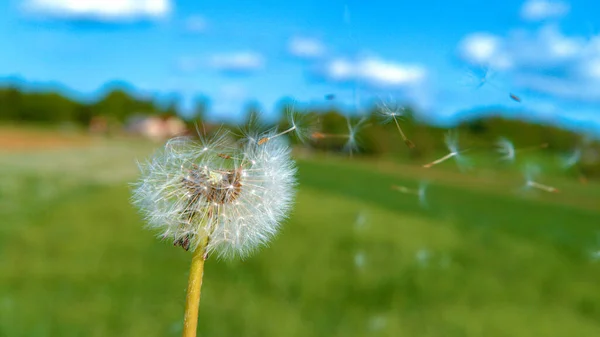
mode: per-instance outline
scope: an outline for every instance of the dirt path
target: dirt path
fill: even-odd
[[[69,133],[66,132],[62,133],[57,131],[51,130],[18,129],[14,128],[0,128],[0,151],[5,152],[19,152],[33,150],[42,150],[59,148],[64,147],[73,147],[86,146],[90,144],[92,140],[91,138],[81,134]]]

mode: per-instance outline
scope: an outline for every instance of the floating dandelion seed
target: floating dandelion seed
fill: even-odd
[[[304,142],[309,136],[313,134],[316,125],[316,121],[313,116],[307,113],[303,113],[291,107],[292,108],[285,108],[288,112],[288,121],[291,126],[287,129],[281,132],[264,136],[259,139],[258,145],[262,145],[271,140],[289,133],[293,133],[300,142]]]
[[[359,231],[363,230],[366,226],[367,222],[367,216],[365,211],[360,211],[357,215],[354,223],[354,227],[355,231]]]
[[[350,120],[351,119],[347,118],[347,124],[348,130],[347,141],[344,146],[344,150],[348,152],[352,155],[352,153],[359,150],[357,134],[360,129],[365,126],[364,124],[367,118],[363,117],[356,124],[352,125]]]
[[[491,86],[497,89],[501,89],[491,81],[496,73],[492,71],[489,67],[482,67],[476,71],[473,69],[466,69],[467,78],[460,82],[468,86],[474,87],[474,89],[479,89],[486,85]]]
[[[352,125],[350,119],[346,118],[348,130],[348,133],[338,134],[324,133],[316,131],[311,134],[311,138],[314,140],[319,140],[327,138],[334,139],[346,139],[346,143],[344,145],[344,151],[349,152],[351,156],[356,150],[357,152],[359,148],[358,143],[358,139],[357,135],[359,130],[366,126],[368,126],[363,123],[367,120],[364,116],[356,124]]]
[[[406,194],[416,195],[418,197],[420,205],[423,207],[427,207],[426,193],[428,185],[428,183],[426,182],[420,182],[418,189],[412,189],[405,186],[393,185],[392,184],[392,189],[400,192]]]
[[[548,147],[548,143],[544,143],[540,145],[516,149],[515,148],[512,142],[505,138],[501,137],[496,144],[498,148],[497,151],[503,156],[499,159],[506,161],[514,162],[516,158],[516,153],[524,152],[546,148]]]
[[[499,151],[502,155],[501,160],[509,161],[512,162],[514,161],[516,156],[516,152],[513,144],[509,140],[505,138],[501,138],[497,143],[498,149],[498,153]]]
[[[526,166],[525,171],[525,178],[526,182],[524,187],[527,189],[533,188],[547,192],[554,193],[558,192],[557,188],[539,183],[534,180],[536,176],[538,176],[540,172],[539,167],[530,164]]]
[[[521,102],[521,98],[512,93],[509,94],[511,95],[509,95],[511,99],[519,103]]]
[[[385,124],[393,120],[405,144],[410,148],[414,148],[415,144],[407,138],[398,121],[404,118],[406,112],[404,107],[399,106],[393,102],[389,104],[384,103],[380,103],[377,112],[382,119]]]
[[[458,145],[458,133],[450,131],[445,135],[445,143],[449,151],[447,155],[427,164],[423,165],[424,168],[429,168],[433,166],[441,163],[449,159],[454,157],[459,167],[460,168],[465,167],[468,163],[467,159],[461,154],[469,150],[459,150]]]
[[[581,158],[581,150],[578,148],[574,149],[569,155],[562,158],[562,165],[563,169],[568,169],[575,166],[580,160]]]
[[[361,269],[365,266],[366,260],[365,252],[359,251],[355,253],[354,258],[354,263],[356,268]]]
[[[420,248],[415,254],[415,259],[420,266],[425,267],[427,266],[431,257],[431,255],[430,251],[426,248]]]
[[[140,166],[141,176],[134,189],[132,200],[144,216],[149,228],[158,231],[161,238],[172,240],[173,244],[194,252],[189,279],[184,324],[184,336],[196,336],[197,317],[204,262],[213,253],[221,258],[246,257],[260,246],[265,244],[275,235],[282,220],[286,218],[293,202],[296,167],[290,156],[290,147],[281,139],[273,140],[274,132],[264,135],[273,141],[259,146],[257,141],[249,140],[242,144],[233,142],[227,133],[220,130],[212,137],[194,141],[189,138],[176,138],[171,140],[146,163]]]

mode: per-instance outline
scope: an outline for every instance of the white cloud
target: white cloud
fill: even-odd
[[[262,69],[265,65],[265,61],[262,55],[256,52],[244,51],[243,52],[219,54],[213,55],[209,61],[209,65],[213,68],[223,72],[244,73],[254,72]]]
[[[556,0],[527,0],[521,8],[521,16],[524,20],[533,21],[538,21],[555,18],[559,18],[567,15],[570,10],[570,5],[562,1]]]
[[[422,83],[425,79],[426,75],[426,71],[424,67],[417,65],[404,64],[388,61],[373,57],[366,57],[358,60],[350,60],[342,58],[334,59],[325,64],[322,71],[326,79],[336,82],[346,82],[356,80],[375,87],[385,88],[400,87],[406,87]]]
[[[90,19],[104,21],[121,21],[135,19],[156,19],[164,17],[169,14],[172,8],[171,0],[121,0],[117,1],[97,0],[27,0],[23,8],[28,12],[39,15],[67,19]]]
[[[512,82],[512,86],[560,98],[578,101],[600,101],[600,86],[600,36],[589,38],[563,34],[555,25],[546,25],[533,32],[520,30],[513,31],[505,36],[493,36],[480,33],[474,33],[464,38],[458,46],[459,56],[465,61],[471,65],[491,67],[504,72]]]
[[[502,52],[502,39],[496,36],[486,33],[474,33],[461,40],[459,47],[459,52],[461,57],[471,63],[491,66],[495,68],[508,68],[511,63],[509,57]]]
[[[301,58],[310,59],[314,59],[319,58],[325,55],[326,49],[322,42],[318,40],[313,38],[303,37],[294,37],[289,41],[288,48],[288,52],[292,55]]]
[[[194,15],[189,17],[185,20],[185,28],[188,32],[195,33],[202,33],[206,31],[208,25],[207,20],[202,16],[198,15]]]

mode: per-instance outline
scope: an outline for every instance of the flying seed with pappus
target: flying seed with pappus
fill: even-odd
[[[496,142],[497,150],[498,152],[503,155],[500,159],[501,160],[509,161],[513,162],[516,158],[516,154],[519,153],[537,150],[544,149],[548,147],[549,143],[543,143],[539,145],[521,148],[515,148],[512,142],[506,138],[502,137]]]
[[[469,149],[459,150],[458,145],[458,136],[456,132],[449,131],[445,136],[445,143],[449,151],[448,154],[438,159],[424,165],[422,166],[425,168],[430,168],[435,165],[437,165],[451,158],[455,158],[456,161],[460,168],[461,168],[467,165],[467,161],[465,157],[463,157],[462,153],[469,151]]]
[[[396,106],[392,107],[384,103],[380,103],[377,112],[383,119],[384,124],[393,120],[402,139],[406,145],[406,146],[410,148],[414,148],[415,144],[410,140],[408,138],[402,129],[398,120],[402,118],[405,114],[405,108]]]

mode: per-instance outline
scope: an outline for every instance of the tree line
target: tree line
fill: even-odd
[[[403,111],[401,123],[403,131],[416,146],[410,150],[404,147],[395,123],[382,123],[382,106],[374,106],[361,117],[349,118],[340,111],[332,107],[327,109],[303,111],[304,119],[316,121],[312,134],[305,135],[304,142],[308,142],[313,149],[328,151],[347,151],[350,137],[354,139],[359,153],[363,155],[371,155],[410,158],[417,159],[445,151],[444,136],[446,128],[431,125],[414,118],[417,114],[409,108]],[[67,123],[87,127],[94,118],[101,117],[114,124],[121,125],[133,116],[179,116],[176,102],[160,103],[151,98],[134,96],[121,89],[113,89],[95,101],[85,102],[72,99],[56,92],[29,92],[13,86],[0,87],[0,123],[32,123],[53,125]],[[600,154],[600,147],[597,142],[590,142],[581,134],[550,125],[503,118],[499,112],[488,111],[480,117],[467,119],[455,127],[460,135],[463,148],[479,149],[493,154],[493,145],[501,136],[509,139],[517,146],[532,146],[544,144],[547,151],[558,153],[568,153],[578,149],[586,150],[588,161],[583,160],[582,169],[588,175],[600,175],[600,159],[596,158],[589,159]],[[191,129],[203,120],[210,105],[206,99],[198,100],[194,112],[183,119]],[[286,113],[292,105],[288,103],[280,105],[281,110],[279,124],[281,129],[292,126]],[[250,105],[247,112],[257,109]],[[235,124],[228,127],[236,128]]]

